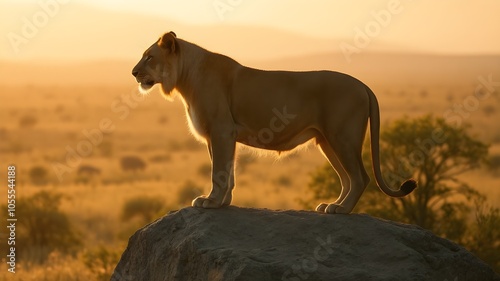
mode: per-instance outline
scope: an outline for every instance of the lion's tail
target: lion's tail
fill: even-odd
[[[383,178],[381,173],[380,164],[380,159],[379,157],[380,153],[379,148],[380,126],[380,115],[378,102],[373,92],[366,86],[367,93],[369,97],[370,111],[370,129],[371,141],[372,163],[373,170],[377,184],[382,191],[389,196],[394,197],[402,197],[407,195],[413,191],[417,186],[417,182],[412,179],[407,180],[402,184],[398,190],[394,190],[388,187]]]

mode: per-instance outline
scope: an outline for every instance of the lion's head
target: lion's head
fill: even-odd
[[[178,60],[178,44],[175,32],[170,32],[163,35],[152,45],[144,52],[142,58],[132,70],[132,74],[136,79],[141,90],[146,92],[152,88],[155,84],[160,83],[162,90],[165,95],[169,95],[176,85],[178,76],[177,70]]]

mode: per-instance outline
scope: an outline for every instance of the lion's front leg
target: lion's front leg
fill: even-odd
[[[235,137],[231,134],[226,134],[213,134],[213,136],[208,144],[212,160],[212,188],[210,194],[207,196],[200,196],[193,200],[192,205],[195,207],[210,208],[218,208],[225,205],[229,205],[232,198],[231,193],[234,182],[234,161],[236,142]]]

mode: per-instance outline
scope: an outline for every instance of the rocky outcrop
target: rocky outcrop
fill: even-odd
[[[483,262],[460,246],[416,226],[387,221],[360,214],[340,215],[329,215],[303,211],[277,211],[231,207],[220,209],[201,209],[189,207],[169,214],[137,231],[130,239],[128,246],[110,279],[114,281],[200,280],[250,280],[255,281],[278,280],[433,280],[445,281],[478,280],[500,280],[499,276]]]

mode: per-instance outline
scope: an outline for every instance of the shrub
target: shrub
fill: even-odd
[[[285,175],[281,175],[275,179],[275,184],[286,187],[288,187],[292,185],[292,181],[290,177]]]
[[[76,183],[79,183],[88,184],[92,182],[95,182],[95,179],[101,174],[101,170],[99,168],[89,165],[80,165],[78,168],[77,172],[77,176],[75,180]]]
[[[110,280],[112,274],[115,267],[119,260],[121,255],[121,251],[114,251],[107,248],[101,245],[101,246],[84,252],[82,255],[83,262],[88,269],[100,280],[105,281]]]
[[[159,155],[155,155],[149,158],[149,161],[154,163],[158,163],[171,161],[171,157],[172,158],[170,154],[157,154]]]
[[[487,206],[485,198],[482,197],[475,201],[475,208],[476,214],[475,221],[470,228],[470,235],[464,244],[468,249],[490,265],[491,265],[496,272],[500,272],[500,228],[498,227],[500,224],[500,209]]]
[[[33,166],[29,171],[29,176],[32,183],[36,185],[42,185],[47,184],[48,180],[48,170],[45,168],[41,166]]]
[[[500,154],[494,154],[496,155],[491,155],[488,159],[488,165],[489,169],[493,172],[497,172],[500,171]]]
[[[63,197],[61,194],[47,191],[41,191],[28,198],[18,200],[16,206],[16,217],[20,218],[17,223],[17,239],[16,248],[19,248],[20,257],[35,263],[42,263],[46,261],[49,254],[55,251],[65,254],[75,254],[81,245],[81,241],[79,235],[75,230],[71,222],[66,214],[59,210]],[[6,206],[2,206],[2,210],[8,211]],[[7,243],[2,243],[3,247]]]
[[[150,222],[156,216],[164,209],[164,201],[157,197],[147,196],[141,196],[130,199],[124,204],[121,217],[123,221],[128,221],[133,219],[137,217],[141,219],[143,223]]]
[[[134,156],[126,156],[121,158],[120,163],[121,167],[123,171],[132,171],[143,170],[146,168],[146,164],[141,158]]]
[[[33,127],[38,121],[35,116],[31,115],[25,115],[19,119],[19,126],[22,128],[26,128]]]

